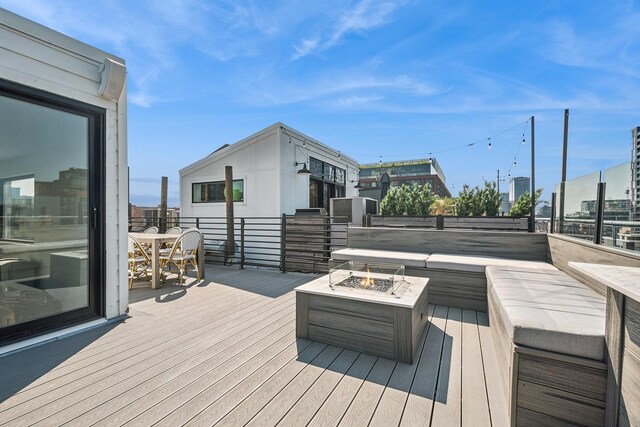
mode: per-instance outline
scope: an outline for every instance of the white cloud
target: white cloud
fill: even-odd
[[[396,3],[389,1],[362,0],[351,10],[342,15],[336,27],[334,32],[326,43],[325,48],[332,46],[338,42],[342,37],[351,32],[357,32],[380,26],[388,22],[389,16],[397,7]]]
[[[159,98],[151,95],[145,92],[133,92],[128,95],[128,101],[133,104],[145,108],[150,108],[159,101]]]
[[[295,51],[292,56],[292,59],[295,60],[302,57],[307,55],[314,50],[315,50],[319,43],[319,39],[303,39],[299,44],[294,46]]]
[[[401,75],[389,77],[380,77],[367,75],[360,72],[348,73],[343,72],[337,73],[331,73],[321,78],[314,79],[312,83],[305,81],[290,82],[284,81],[274,82],[270,80],[259,80],[255,83],[245,85],[244,90],[247,102],[258,105],[287,105],[324,100],[330,103],[334,100],[340,98],[343,105],[349,105],[344,100],[371,99],[383,99],[389,94],[400,94],[413,99],[417,97],[427,97],[443,93],[443,89],[438,86],[408,75]],[[351,102],[354,106],[359,103]]]
[[[291,58],[295,60],[310,54],[317,50],[325,50],[330,48],[337,44],[346,36],[351,33],[361,33],[367,30],[378,27],[390,22],[392,13],[398,8],[400,2],[388,1],[362,0],[354,6],[344,11],[331,22],[327,24],[323,35],[315,37],[311,39],[307,38],[294,46],[294,53]]]

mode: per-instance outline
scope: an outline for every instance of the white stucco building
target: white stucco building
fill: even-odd
[[[346,197],[357,196],[357,190],[353,188],[357,182],[358,165],[356,161],[304,134],[278,122],[236,143],[224,146],[206,157],[180,170],[180,208],[182,217],[226,217],[224,192],[225,166],[233,167],[234,189],[234,215],[238,217],[271,217],[295,213],[296,209],[323,207],[329,212],[329,199],[333,197]],[[297,172],[305,166],[311,171],[311,175],[302,175]]]
[[[127,139],[126,70],[122,59],[4,10],[0,10],[0,353],[99,324],[126,314],[128,303],[127,268]]]

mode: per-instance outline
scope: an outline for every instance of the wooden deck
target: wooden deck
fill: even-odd
[[[207,281],[196,286],[191,279],[185,287],[169,285],[157,290],[135,289],[131,292],[130,319],[102,327],[0,359],[0,425],[22,426],[31,425],[154,425],[171,426],[222,425],[353,426],[362,425],[507,426],[507,406],[499,387],[497,364],[486,313],[430,305],[430,323],[419,348],[419,363],[409,365],[295,337],[295,287],[317,276],[266,270],[208,267]]]

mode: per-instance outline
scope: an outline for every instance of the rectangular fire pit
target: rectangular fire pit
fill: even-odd
[[[427,322],[427,278],[404,276],[404,266],[396,265],[366,263],[351,261],[331,269],[330,274],[296,288],[296,331],[298,337],[335,345],[412,364],[418,342]]]

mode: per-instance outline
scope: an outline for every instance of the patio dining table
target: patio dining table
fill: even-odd
[[[142,243],[149,244],[151,248],[151,268],[152,272],[151,283],[151,287],[154,289],[159,287],[160,279],[160,274],[159,255],[161,247],[164,243],[173,243],[178,239],[179,235],[175,234],[164,234],[146,233],[132,232],[128,234]],[[198,268],[200,271],[201,278],[204,278],[203,258],[202,254],[203,244],[201,240],[198,250]]]

